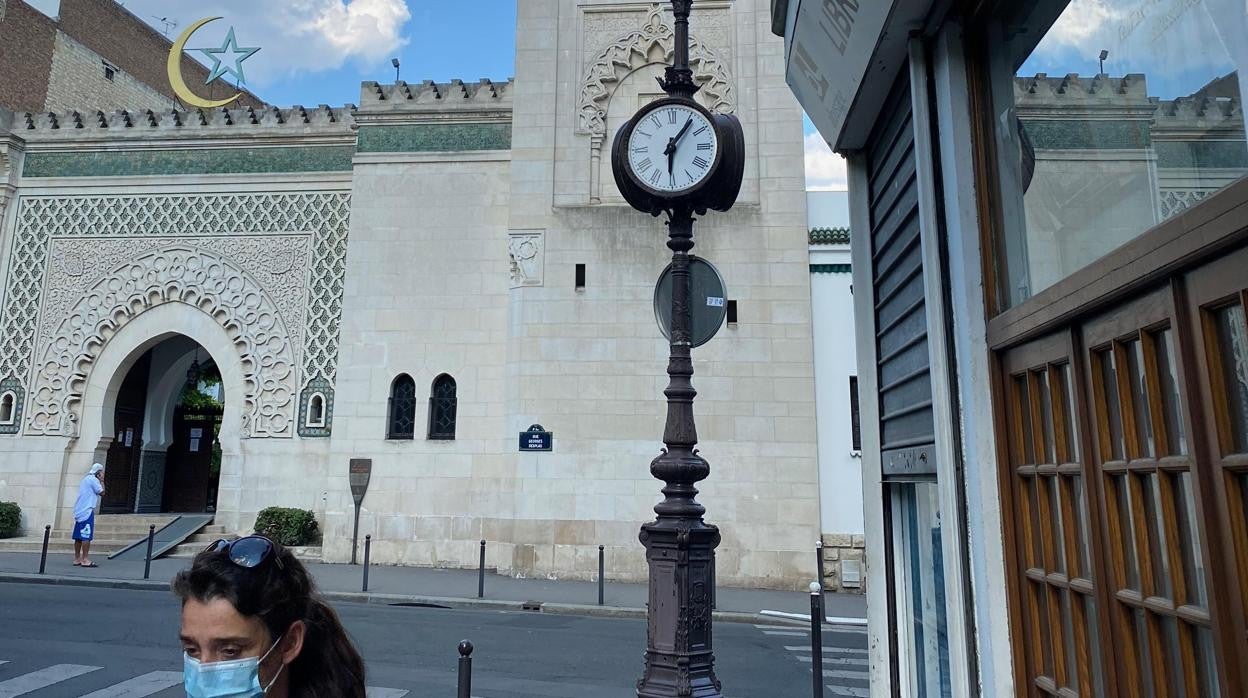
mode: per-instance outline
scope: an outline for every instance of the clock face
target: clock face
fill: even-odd
[[[689,189],[702,182],[711,172],[719,146],[715,129],[703,113],[689,106],[678,104],[666,104],[653,109],[635,124],[627,144],[628,165],[639,181],[660,192],[680,192]]]

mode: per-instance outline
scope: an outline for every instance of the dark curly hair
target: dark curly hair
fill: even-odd
[[[317,592],[313,581],[304,566],[285,548],[273,542],[274,554],[281,564],[268,560],[255,568],[243,568],[231,562],[227,551],[205,551],[195,558],[191,567],[178,573],[172,583],[172,591],[184,604],[192,598],[202,603],[225,598],[243,616],[260,618],[272,638],[281,637],[295,621],[303,621],[307,629],[300,654],[287,668],[291,696],[299,698],[365,698],[365,670],[363,660],[348,636],[336,613]]]

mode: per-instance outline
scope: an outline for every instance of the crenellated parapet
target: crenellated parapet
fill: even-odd
[[[1014,98],[1020,117],[1042,119],[1046,118],[1067,119],[1086,117],[1150,118],[1155,108],[1155,101],[1148,97],[1146,75],[1137,73],[1117,77],[1100,74],[1088,78],[1074,73],[1059,77],[1040,73],[1032,77],[1016,77],[1014,81]]]
[[[390,85],[370,81],[362,83],[358,116],[361,123],[374,122],[465,121],[510,119],[514,81],[497,82],[484,78],[476,82],[466,82],[456,79],[444,83],[427,80],[420,83],[410,83],[400,80]]]
[[[354,120],[355,106],[332,107],[321,105],[314,108],[299,106],[283,109],[275,107],[246,107],[182,110],[177,109],[159,110],[75,111],[56,113],[25,113],[17,115],[12,129],[27,141],[92,140],[142,140],[169,138],[259,138],[270,136],[350,135]]]

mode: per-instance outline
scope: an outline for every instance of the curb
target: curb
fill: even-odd
[[[471,610],[487,610],[610,618],[646,619],[646,608],[574,604],[550,602],[526,602],[502,600],[391,594],[364,592],[321,591],[324,598],[333,601],[379,605],[404,605]],[[28,573],[0,572],[0,583],[12,583],[99,588],[110,588],[147,591],[169,591],[169,581],[75,577]],[[773,623],[779,619],[748,612],[714,611],[712,617],[714,621],[737,623]]]

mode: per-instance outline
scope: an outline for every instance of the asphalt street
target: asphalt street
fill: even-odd
[[[531,613],[344,604],[335,604],[367,663],[371,697],[382,698],[455,696],[457,643],[464,638],[475,643],[473,695],[482,698],[631,698],[641,670],[645,636],[645,621]],[[27,696],[32,698],[180,696],[181,655],[177,640],[178,607],[171,595],[160,592],[10,584],[0,584],[0,698]],[[715,626],[717,669],[727,697],[810,697],[810,652],[806,632],[794,627],[720,623]],[[865,635],[853,628],[826,633],[824,673],[828,696],[865,696]]]

